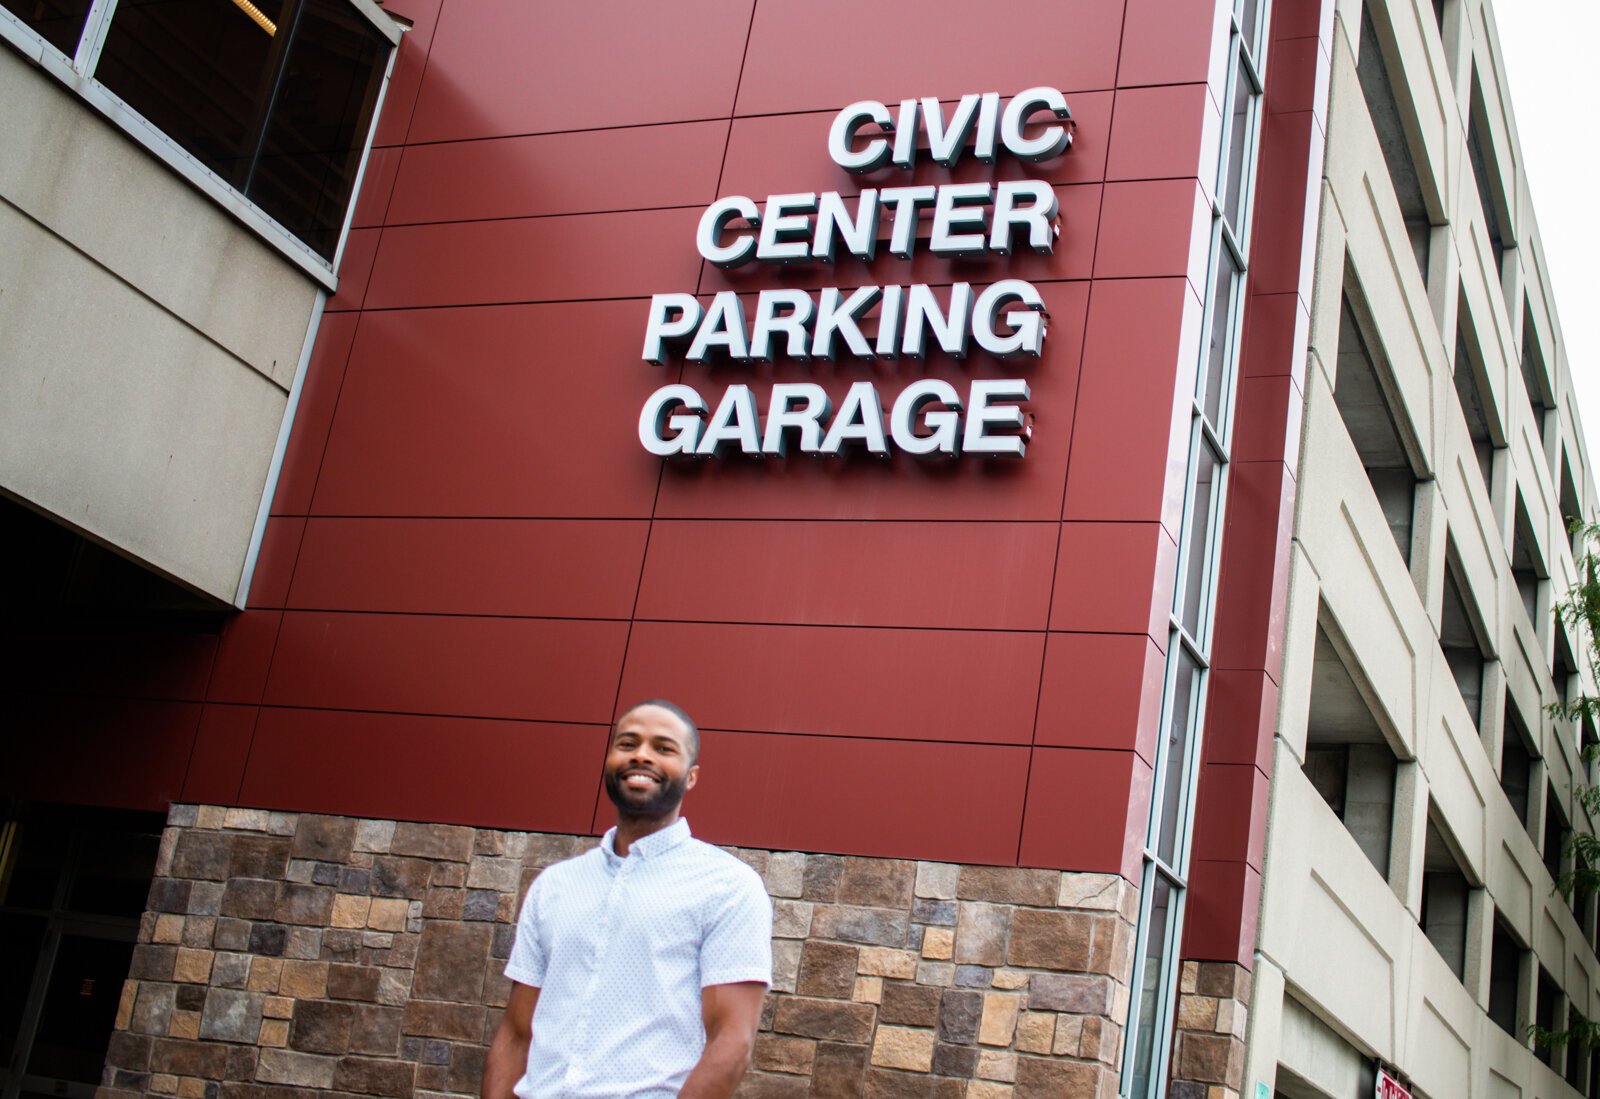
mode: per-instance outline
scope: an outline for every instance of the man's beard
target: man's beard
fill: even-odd
[[[664,816],[678,808],[686,792],[683,780],[672,780],[663,775],[659,784],[649,796],[633,795],[623,787],[620,772],[608,771],[604,776],[604,789],[619,813],[628,817],[643,818],[655,818]]]

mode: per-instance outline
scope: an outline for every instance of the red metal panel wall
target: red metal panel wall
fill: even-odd
[[[187,799],[571,831],[604,825],[597,773],[609,722],[635,696],[678,697],[706,726],[704,773],[688,811],[701,833],[725,843],[1135,873],[1147,804],[1210,214],[1202,166],[1214,154],[1219,114],[1212,5],[1151,0],[1021,0],[981,10],[957,1],[697,0],[662,6],[531,5],[519,0],[391,0],[387,8],[416,22],[404,39],[336,297],[324,319],[250,600],[221,643],[183,717],[192,749],[172,782]],[[1078,122],[1073,151],[1049,164],[918,166],[914,180],[1042,178],[1057,190],[1064,229],[1055,255],[969,261],[882,258],[804,270],[720,270],[701,263],[692,238],[702,208],[715,197],[904,184],[907,172],[851,176],[828,160],[825,134],[835,111],[853,100],[1016,92],[1036,84],[1062,88]],[[964,280],[983,284],[1006,276],[1034,280],[1052,313],[1043,359],[1021,367],[975,353],[967,361],[791,363],[745,371],[640,361],[646,302],[652,292]],[[1034,439],[1022,462],[790,459],[664,464],[639,448],[634,427],[644,397],[666,380],[709,386],[815,379],[833,392],[870,377],[889,395],[924,373],[958,382],[1024,374],[1033,386]]]

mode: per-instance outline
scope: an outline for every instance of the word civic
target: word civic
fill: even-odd
[[[924,358],[931,345],[952,358],[963,358],[972,343],[994,358],[1039,358],[1047,331],[1045,303],[1037,288],[1023,279],[1003,279],[982,287],[957,281],[941,294],[924,284],[761,290],[748,303],[734,290],[721,291],[706,305],[689,293],[654,294],[648,311],[642,358],[659,366],[678,354],[690,362],[833,361],[843,354],[863,361]],[[646,400],[638,422],[639,442],[654,455],[716,457],[731,449],[755,457],[784,455],[792,441],[800,453],[832,457],[854,447],[870,454],[1024,456],[1031,429],[1020,405],[1031,397],[1026,379],[973,380],[964,393],[935,378],[911,382],[887,407],[872,381],[853,383],[835,411],[827,393],[816,383],[773,384],[763,413],[749,385],[729,384],[714,407],[694,386],[663,385]],[[1025,179],[864,189],[850,200],[835,191],[718,198],[704,210],[695,235],[699,255],[718,267],[831,263],[844,253],[870,263],[883,242],[891,256],[909,261],[920,246],[939,258],[1009,257],[1015,247],[1050,254],[1061,232],[1055,190],[1045,181]],[[967,155],[990,164],[1002,151],[1025,163],[1043,162],[1071,149],[1073,120],[1060,90],[1042,87],[1020,92],[1001,108],[998,92],[964,94],[947,116],[937,97],[903,100],[895,112],[879,101],[856,102],[838,112],[829,130],[828,151],[833,162],[853,173],[914,168],[925,135],[927,157],[948,168]],[[924,220],[931,224],[924,244],[917,231]]]

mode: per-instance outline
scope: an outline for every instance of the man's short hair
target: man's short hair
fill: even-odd
[[[639,701],[628,708],[619,719],[617,725],[620,726],[621,720],[641,708],[649,706],[658,707],[668,711],[680,720],[687,729],[690,765],[697,763],[700,752],[700,738],[698,728],[694,721],[683,708],[666,699],[652,698]]]

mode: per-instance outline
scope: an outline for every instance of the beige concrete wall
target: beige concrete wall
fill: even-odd
[[[1534,952],[1574,1004],[1593,1019],[1600,1011],[1600,961],[1541,860],[1546,778],[1563,801],[1584,777],[1575,728],[1543,712],[1556,697],[1549,658],[1556,628],[1548,609],[1576,574],[1559,507],[1560,472],[1569,465],[1587,515],[1596,501],[1499,65],[1490,9],[1482,0],[1449,0],[1441,35],[1429,0],[1374,0],[1381,39],[1405,78],[1396,85],[1433,228],[1428,277],[1419,272],[1355,70],[1362,0],[1340,0],[1337,12],[1317,283],[1313,309],[1283,675],[1246,1086],[1273,1081],[1280,1065],[1295,1078],[1286,1094],[1354,1095],[1354,1066],[1364,1056],[1396,1064],[1428,1097],[1572,1097],[1572,1088],[1487,1017],[1490,936],[1496,913]],[[1390,873],[1382,877],[1303,773],[1319,612],[1336,627],[1399,764]],[[1399,553],[1335,402],[1341,292],[1348,277],[1359,286],[1370,332],[1391,376],[1401,433],[1411,437],[1420,480],[1410,564]],[[1429,805],[1454,834],[1472,895],[1464,980],[1453,974],[1419,928],[1424,837]],[[1481,721],[1472,720],[1438,644],[1447,538],[1455,552],[1466,598],[1489,643]],[[1483,483],[1453,386],[1458,297],[1471,311],[1489,377],[1491,433],[1499,441],[1492,487]],[[1487,108],[1508,248],[1503,270],[1496,270],[1467,156],[1468,74],[1476,62]],[[1499,784],[1502,699],[1509,694],[1528,717],[1537,750],[1531,828],[1517,819]],[[1514,502],[1520,491],[1551,579],[1530,621],[1510,571]],[[1543,347],[1560,420],[1541,442],[1518,363],[1530,331]],[[1532,968],[1524,970],[1524,1001],[1531,993]]]
[[[311,279],[16,52],[0,46],[0,263],[0,489],[221,601],[235,598],[272,456],[319,289]]]

